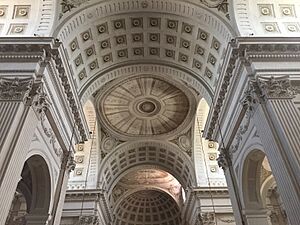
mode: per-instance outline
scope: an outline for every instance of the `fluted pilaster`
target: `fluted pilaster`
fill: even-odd
[[[292,100],[293,96],[293,93],[288,80],[286,77],[277,79],[273,78],[258,78],[256,85],[256,93],[259,103],[255,110],[253,117],[255,125],[259,134],[274,175],[281,196],[283,200],[286,211],[291,224],[300,224],[300,216],[299,212],[300,204],[300,177],[299,173],[300,169],[299,157],[300,141],[299,137],[300,131],[300,115]]]

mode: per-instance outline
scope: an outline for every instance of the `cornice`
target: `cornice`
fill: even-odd
[[[227,51],[228,60],[224,62],[222,71],[219,80],[216,91],[210,111],[207,125],[205,129],[205,137],[208,139],[214,139],[218,120],[219,120],[223,104],[227,96],[227,93],[235,77],[236,69],[238,68],[237,63],[249,65],[254,61],[260,61],[263,59],[270,61],[300,61],[300,42],[299,38],[279,38],[275,37],[271,38],[245,37],[240,37],[232,40],[229,44]]]
[[[71,109],[77,128],[82,140],[86,140],[87,136],[85,128],[86,127],[84,121],[80,112],[80,107],[78,96],[74,92],[72,88],[71,80],[69,79],[64,65],[61,58],[61,53],[59,50],[61,43],[51,38],[4,38],[6,37],[0,39],[0,59],[2,62],[13,61],[25,61],[27,62],[31,60],[35,62],[40,61],[50,66],[50,61],[54,62],[55,67],[59,75],[60,82],[63,87],[65,94],[67,100]]]

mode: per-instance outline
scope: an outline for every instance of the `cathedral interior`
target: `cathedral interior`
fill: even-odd
[[[35,0],[0,0],[0,225],[300,225],[300,0]]]

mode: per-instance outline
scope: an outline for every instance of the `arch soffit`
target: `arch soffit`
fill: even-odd
[[[243,162],[241,166],[242,170],[241,177],[239,180],[240,181],[241,193],[243,197],[244,208],[252,207],[256,207],[261,206],[262,208],[263,202],[261,196],[260,174],[262,163],[263,160],[266,155],[265,154],[261,149],[252,147],[253,148],[246,152],[248,153],[244,155],[244,157]]]
[[[83,90],[92,84],[96,77],[98,77],[114,69],[114,66],[122,67],[129,63],[141,61],[138,63],[149,62],[163,63],[173,67],[176,65],[179,70],[184,70],[194,80],[193,76],[202,81],[202,85],[211,92],[214,88],[215,83],[217,79],[216,75],[223,58],[223,52],[232,36],[233,31],[228,23],[204,8],[200,7],[196,7],[186,2],[182,2],[161,0],[157,0],[145,8],[133,1],[112,1],[99,3],[80,11],[78,11],[61,22],[61,24],[54,35],[58,37],[65,45],[66,50],[72,63],[71,64],[81,95],[84,96]],[[148,39],[146,46],[140,42],[133,41],[136,34],[142,34],[141,40]],[[131,27],[135,17],[137,27]],[[151,21],[157,25],[150,26]],[[170,22],[174,28],[169,28]],[[152,20],[153,18],[157,19],[155,23]],[[169,37],[171,42],[167,42]]]
[[[192,186],[196,184],[196,177],[193,165],[190,158],[176,146],[159,141],[136,141],[134,142],[122,144],[106,156],[99,169],[101,173],[99,174],[100,188],[107,190],[109,194],[114,186],[114,181],[116,178],[120,180],[122,176],[121,175],[127,170],[140,165],[150,165],[159,166],[159,168],[173,175],[181,184],[184,187]],[[134,155],[134,162],[127,162],[127,155],[132,154]],[[126,164],[122,169],[120,164]]]
[[[50,178],[51,198],[50,202],[50,206],[51,206],[53,202],[52,190],[56,189],[55,188],[55,169],[52,162],[51,164],[51,161],[50,156],[45,153],[40,147],[43,147],[39,141],[36,146],[34,144],[34,147],[32,146],[33,142],[32,141],[30,148],[30,149],[26,157],[25,162],[30,158],[34,156],[40,156],[45,162],[47,166]],[[35,144],[37,143],[33,143]]]
[[[31,172],[33,188],[32,193],[36,193],[32,197],[32,202],[31,206],[32,210],[36,209],[40,212],[46,213],[47,214],[49,209],[50,209],[51,198],[51,182],[50,171],[47,163],[45,159],[40,155],[35,154],[35,155],[30,156],[26,161],[29,168]],[[48,188],[50,189],[50,190],[44,190]]]
[[[243,168],[245,167],[245,163],[251,154],[256,151],[260,151],[261,152],[265,155],[266,155],[264,151],[263,147],[260,141],[255,141],[257,142],[252,142],[247,145],[244,146],[241,150],[242,154],[235,160],[240,162],[239,167],[239,168]],[[239,178],[240,182],[242,180],[243,172],[238,175],[240,175]]]
[[[142,164],[144,165],[138,165],[131,167],[127,169],[116,177],[114,181],[111,186],[111,188],[108,192],[108,195],[111,195],[113,191],[113,190],[121,180],[124,177],[128,174],[139,170],[148,169],[155,169],[164,171],[170,174],[179,182],[180,182],[172,173],[174,171],[170,171],[166,168],[160,165],[153,165],[145,164],[147,165]],[[159,188],[158,186],[157,188]]]
[[[272,175],[270,175],[262,184],[260,193],[262,197],[263,201],[262,202],[264,207],[266,207],[266,201],[265,201],[267,197],[268,191],[271,188],[276,186],[276,182],[274,176]]]

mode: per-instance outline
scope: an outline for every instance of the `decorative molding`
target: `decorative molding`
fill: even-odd
[[[245,115],[244,115],[238,130],[235,137],[235,143],[231,145],[229,150],[230,154],[230,156],[237,151],[243,138],[243,136],[247,131],[249,127],[255,106],[257,106],[258,102],[258,100],[256,97],[257,89],[257,85],[255,81],[251,80],[248,82],[248,86],[240,102],[246,111]]]
[[[46,128],[45,122],[46,118],[46,113],[49,109],[50,105],[50,101],[48,98],[46,93],[44,92],[43,87],[41,84],[37,92],[37,93],[34,97],[32,103],[33,110],[34,110],[40,119],[42,128],[44,132],[44,133],[50,140],[50,144],[52,144],[53,149],[55,153],[58,157],[61,157],[63,152],[61,148],[59,146],[57,149],[56,144],[56,138],[55,134],[51,128]]]
[[[220,167],[224,170],[226,170],[229,166],[230,161],[229,154],[227,150],[223,148],[221,148],[220,151],[219,155],[217,159],[218,163],[219,168]]]
[[[206,129],[205,135],[207,139],[212,139],[214,132],[216,132],[217,125],[223,104],[226,98],[226,95],[231,84],[234,76],[237,61],[245,65],[250,65],[252,61],[256,60],[267,59],[274,59],[278,60],[281,59],[285,60],[294,59],[300,59],[300,47],[298,39],[290,38],[290,40],[283,40],[280,38],[235,38],[230,43],[230,47],[228,51],[228,58],[229,58],[220,78],[219,79],[220,81],[217,88],[217,93],[215,94],[214,103],[213,107],[211,109],[208,127]],[[275,89],[279,89],[273,86],[272,92],[274,93]],[[280,85],[283,85],[282,81]],[[286,95],[287,93],[290,91],[286,91]]]
[[[85,130],[82,119],[79,112],[79,107],[76,103],[73,91],[69,82],[69,78],[68,78],[66,70],[62,62],[62,59],[58,49],[61,43],[60,43],[56,41],[55,44],[56,49],[52,49],[51,53],[51,57],[54,61],[56,65],[56,68],[59,73],[59,77],[62,85],[66,94],[68,102],[72,112],[78,129],[83,141],[87,141],[87,136]]]
[[[74,170],[76,165],[76,163],[74,159],[74,154],[70,152],[66,153],[63,154],[63,159],[66,164],[66,170],[70,172]]]
[[[85,126],[79,109],[78,100],[76,102],[76,97],[74,91],[71,87],[70,81],[66,71],[65,66],[62,61],[61,54],[59,50],[61,43],[56,40],[52,38],[39,38],[38,40],[35,38],[24,38],[20,39],[16,38],[14,39],[8,38],[10,39],[2,38],[0,45],[0,53],[1,51],[0,59],[5,61],[20,60],[20,59],[27,60],[37,60],[43,66],[50,64],[53,60],[55,69],[59,74],[59,79],[63,88],[74,118],[76,124],[79,132],[81,136],[82,140],[87,140],[87,136],[85,130]],[[0,96],[4,98],[9,98],[10,100],[14,100],[10,98],[19,98],[24,95],[26,91],[19,91],[25,88],[27,90],[25,86],[17,79],[13,83],[8,80],[1,78],[0,89]],[[30,84],[29,80],[23,82],[32,85],[31,90],[24,96],[27,103],[31,105],[32,98],[36,93],[40,86],[40,83],[38,82],[33,83],[33,79],[31,84]],[[16,89],[17,95],[12,94],[11,89]],[[11,83],[11,86],[8,90],[7,86]],[[10,44],[13,42],[15,44]],[[4,82],[9,82],[8,84]]]
[[[50,101],[48,98],[46,93],[44,92],[42,84],[40,84],[36,94],[33,98],[32,103],[32,107],[42,121],[44,119],[46,111],[48,111],[48,110],[50,106]]]

